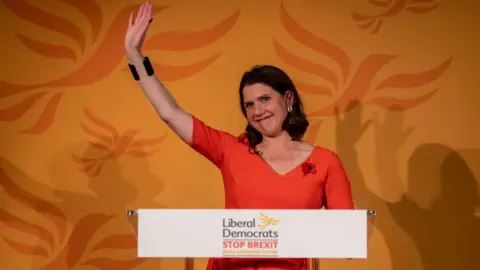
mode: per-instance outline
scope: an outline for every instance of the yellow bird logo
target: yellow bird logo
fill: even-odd
[[[271,218],[267,216],[262,213],[260,213],[260,216],[261,224],[258,225],[258,227],[262,230],[263,230],[270,225],[278,225],[280,221],[280,220],[272,218]]]

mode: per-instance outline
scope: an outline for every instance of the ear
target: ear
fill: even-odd
[[[289,90],[285,93],[285,95],[286,105],[289,106],[293,106],[295,97],[294,96],[293,92]]]

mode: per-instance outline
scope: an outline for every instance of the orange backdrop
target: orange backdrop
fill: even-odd
[[[323,260],[321,270],[366,269],[398,270],[433,269],[480,269],[478,257],[480,224],[479,219],[480,143],[478,73],[480,66],[478,24],[480,1],[398,0],[289,1],[217,0],[153,0],[157,12],[143,50],[154,62],[157,73],[185,109],[215,127],[239,134],[245,125],[238,103],[237,89],[241,73],[256,64],[272,64],[283,68],[293,77],[305,102],[311,124],[306,140],[338,151],[351,178],[357,207],[377,210],[378,214],[370,243],[368,260]],[[191,208],[222,208],[223,190],[220,175],[215,167],[180,141],[157,116],[128,71],[123,49],[123,39],[129,12],[135,10],[140,1],[74,0],[2,0],[0,6],[2,44],[0,82],[1,169],[0,252],[8,269],[78,270],[83,269],[181,269],[183,261],[179,259],[135,259],[135,239],[123,210],[144,207]],[[207,260],[196,260],[195,267],[203,268]]]

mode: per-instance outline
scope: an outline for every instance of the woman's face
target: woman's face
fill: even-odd
[[[287,109],[287,104],[291,105],[291,92],[284,96],[265,84],[258,83],[243,87],[244,102],[243,106],[245,107],[246,115],[249,124],[263,135],[269,137],[275,137],[280,135],[283,131],[282,126],[288,112]]]

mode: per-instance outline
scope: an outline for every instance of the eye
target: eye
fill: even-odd
[[[253,103],[252,102],[248,102],[246,103],[245,104],[245,108],[249,108],[253,106]]]
[[[264,96],[260,98],[260,101],[265,102],[269,101],[271,98],[267,96]]]

